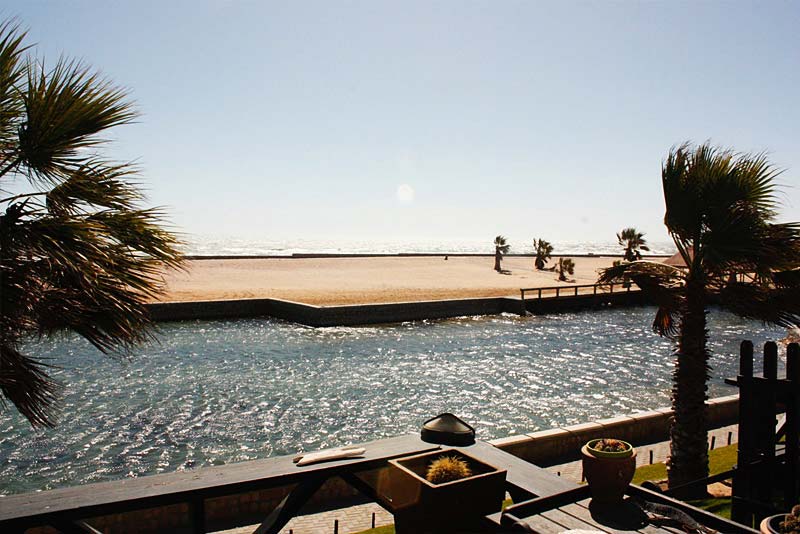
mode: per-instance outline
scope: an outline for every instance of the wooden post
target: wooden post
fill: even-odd
[[[190,508],[192,532],[195,534],[202,534],[206,533],[204,499],[200,498],[192,501],[190,504]]]
[[[538,290],[538,299],[541,300],[542,296],[542,290],[540,287]]]
[[[555,295],[557,299],[560,295],[560,287],[556,287],[556,295]]]
[[[753,345],[751,341],[745,339],[740,346],[739,374],[737,378],[737,382],[739,389],[739,437],[737,451],[737,467],[734,473],[732,491],[732,500],[731,517],[734,521],[748,525],[752,525],[752,511],[745,500],[750,498],[749,492],[751,480],[750,473],[752,469],[749,464],[753,461],[754,452],[753,433],[752,427],[754,420],[752,397],[753,365]]]
[[[597,284],[594,284],[593,287],[593,295],[595,295],[596,297],[597,291]]]
[[[609,293],[613,293],[614,284],[612,283],[610,283],[609,286]]]
[[[776,437],[776,412],[778,383],[777,378],[777,343],[769,341],[764,344],[763,379],[754,381],[758,387],[755,392],[755,413],[757,429],[756,440],[756,453],[760,455],[763,462],[761,468],[753,470],[755,485],[757,490],[756,497],[761,503],[769,503],[772,498],[772,491],[776,474],[776,453],[775,449]],[[762,511],[756,511],[755,519],[759,521],[767,514]]]
[[[753,377],[753,345],[751,341],[745,340],[740,344],[740,356],[739,375],[743,377]]]
[[[579,285],[578,287],[577,284],[574,288],[574,295],[577,296],[578,294]]]
[[[775,380],[777,379],[777,346],[775,342],[770,341],[765,343],[764,350],[764,363],[763,361],[764,378]]]
[[[786,477],[786,482],[784,490],[784,508],[788,510],[792,506],[797,503],[800,492],[798,485],[800,478],[800,452],[798,445],[800,420],[800,346],[796,343],[790,343],[787,348],[786,378],[789,386],[785,401],[786,407],[785,441]]]
[[[520,315],[524,317],[526,314],[525,295],[525,291],[524,289],[520,289],[521,301],[521,306]]]

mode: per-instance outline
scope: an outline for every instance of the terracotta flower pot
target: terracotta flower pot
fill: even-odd
[[[617,452],[609,452],[597,451],[591,448],[598,440],[592,440],[581,448],[583,458],[582,462],[584,475],[589,485],[593,501],[602,504],[617,504],[621,502],[632,479],[636,468],[636,450],[630,444],[623,442],[628,446],[628,450]]]

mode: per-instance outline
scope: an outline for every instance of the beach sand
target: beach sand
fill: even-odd
[[[572,257],[577,267],[569,283],[557,282],[557,272],[535,271],[532,257],[507,257],[501,266],[509,272],[501,275],[493,270],[494,257],[433,257],[285,258],[202,260],[187,261],[186,272],[166,273],[167,291],[161,301],[185,301],[260,298],[277,298],[317,305],[332,305],[395,302],[481,297],[519,296],[519,288],[563,286],[595,283],[598,269],[612,265],[615,257]],[[558,262],[550,259],[549,267]]]

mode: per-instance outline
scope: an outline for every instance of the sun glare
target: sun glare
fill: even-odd
[[[414,201],[415,192],[413,188],[408,184],[402,184],[397,187],[396,195],[398,200],[402,203],[410,203]]]

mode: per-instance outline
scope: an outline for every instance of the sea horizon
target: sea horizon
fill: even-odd
[[[417,239],[409,238],[379,239],[337,238],[333,239],[317,238],[295,238],[251,239],[223,236],[190,235],[185,237],[184,253],[191,256],[290,256],[297,254],[492,254],[494,250],[491,240],[481,239]],[[552,241],[554,255],[622,255],[624,249],[615,241],[587,241]],[[648,242],[649,251],[644,254],[669,255],[676,253],[674,243],[666,242]],[[509,239],[511,246],[510,254],[534,254],[532,239],[528,241]]]

